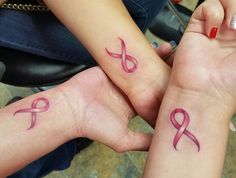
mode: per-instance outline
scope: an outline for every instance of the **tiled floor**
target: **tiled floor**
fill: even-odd
[[[70,167],[70,168],[64,171],[54,172],[44,178],[137,178],[141,177],[147,154],[146,152],[129,152],[122,154],[118,154],[113,151],[105,146],[95,142],[93,144],[84,150],[74,158]],[[222,178],[236,178],[236,138],[235,140],[236,134],[230,133],[228,149],[225,163],[224,168],[224,172]],[[0,84],[0,105],[2,108],[8,100],[14,96],[26,96],[32,94],[31,90],[23,88],[11,87],[6,85]],[[139,118],[137,117],[130,123],[130,127],[135,130],[140,130],[149,132],[153,130]],[[193,5],[193,0],[185,0],[184,3],[189,7]],[[147,36],[150,41],[154,41],[154,37],[148,32]]]

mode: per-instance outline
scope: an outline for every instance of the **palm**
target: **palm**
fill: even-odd
[[[109,146],[117,151],[125,151],[133,149],[147,149],[149,145],[150,140],[147,135],[143,134],[134,133],[128,129],[128,122],[135,114],[130,104],[127,99],[123,94],[107,77],[102,71],[102,70],[97,67],[96,68],[92,68],[77,75],[67,82],[64,87],[70,92],[66,94],[72,97],[70,101],[74,100],[74,106],[76,106],[74,109],[78,125],[79,136],[84,136],[103,143]]]
[[[236,54],[236,36],[234,31],[228,30],[226,26],[222,25],[221,29],[218,35],[218,38],[214,40],[210,39],[204,35],[202,29],[204,29],[204,22],[196,20],[192,20],[192,23],[190,23],[182,39],[177,51],[172,72],[172,76],[171,85],[183,88],[188,90],[207,93],[211,96],[217,97],[226,95],[236,97],[236,93],[235,91],[236,85],[235,81],[236,77],[236,60],[235,62]]]

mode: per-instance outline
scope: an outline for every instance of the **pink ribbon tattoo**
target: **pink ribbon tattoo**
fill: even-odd
[[[34,100],[31,105],[31,108],[29,108],[21,109],[15,112],[14,115],[14,116],[19,113],[28,113],[28,112],[32,114],[31,119],[31,124],[29,128],[26,130],[29,130],[33,128],[35,126],[36,122],[36,113],[44,112],[48,110],[49,106],[49,101],[45,98],[38,98]],[[44,102],[45,105],[41,107],[37,107],[37,106],[39,102]]]
[[[200,146],[199,142],[195,136],[187,130],[188,124],[189,126],[190,119],[188,114],[184,109],[180,108],[176,108],[172,113],[171,112],[170,119],[174,127],[178,130],[174,138],[173,143],[174,148],[177,150],[177,143],[178,143],[180,139],[183,135],[184,134],[194,142],[198,148],[198,153],[200,150]],[[182,124],[179,124],[176,120],[175,115],[178,113],[182,113],[184,117],[183,118]]]
[[[134,71],[136,70],[138,66],[138,62],[137,62],[136,58],[135,58],[131,56],[126,53],[126,46],[124,42],[120,37],[119,39],[121,42],[121,54],[118,54],[110,52],[106,47],[106,51],[111,57],[121,59],[122,68],[123,68],[125,72],[130,73],[136,72]],[[130,67],[128,66],[128,62],[129,62],[133,65]]]

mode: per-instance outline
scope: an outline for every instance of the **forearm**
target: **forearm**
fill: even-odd
[[[0,160],[0,174],[2,178],[18,170],[38,158],[50,152],[59,146],[72,138],[71,132],[74,129],[70,126],[74,124],[69,121],[70,117],[69,107],[65,103],[65,99],[63,95],[55,89],[54,89],[40,93],[24,99],[8,106],[0,110],[0,151],[1,155]],[[33,124],[32,118],[35,113],[36,124]],[[32,111],[22,111],[29,108]],[[35,104],[31,105],[35,100]],[[63,114],[67,113],[67,115]]]
[[[55,0],[45,0],[45,2],[56,16],[62,21],[87,48],[94,58],[112,80],[114,82],[128,95],[134,87],[140,87],[150,85],[157,83],[154,87],[163,95],[168,79],[169,69],[165,63],[161,61],[144,36],[133,21],[123,3],[121,0],[100,0],[96,1],[78,0],[67,1],[63,0],[53,1]],[[122,39],[126,46],[126,55],[129,55],[136,59],[137,65],[132,72],[127,72],[121,64],[121,59],[110,56],[106,50],[106,49],[112,53],[118,54],[122,54],[122,48],[120,39]],[[130,65],[128,68],[133,68],[133,63],[126,62]]]
[[[186,91],[178,88],[169,87],[163,101],[162,107],[158,117],[158,121],[147,162],[144,174],[144,178],[153,178],[151,177],[160,178],[164,177],[167,178],[196,178],[220,178],[223,165],[229,127],[229,121],[234,111],[231,106],[225,103],[222,103],[215,99],[199,93]],[[190,121],[185,131],[178,141],[173,139],[177,139],[175,134],[182,131],[176,124],[172,124],[170,117],[171,113],[177,108],[182,108],[188,113]],[[174,115],[177,122],[183,127],[182,121],[186,119],[183,114],[178,113]],[[188,131],[195,136],[196,140],[194,141],[190,139],[190,134],[185,132]]]

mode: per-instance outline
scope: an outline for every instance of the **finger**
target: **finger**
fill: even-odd
[[[163,59],[166,63],[167,64],[171,67],[173,66],[174,59],[175,55],[175,52],[172,53],[167,57]]]
[[[130,130],[129,130],[126,136],[121,139],[118,144],[117,144],[111,147],[115,150],[115,151],[120,153],[128,151],[145,151],[149,150],[150,144],[151,144],[152,134],[142,133],[137,133]]]
[[[222,5],[224,8],[226,13],[225,17],[226,15],[226,21],[227,27],[233,30],[236,30],[236,1],[234,0],[221,0]]]
[[[177,46],[176,42],[174,41],[170,41],[172,42],[166,42],[162,44],[159,47],[158,43],[155,42],[151,44],[152,46],[155,50],[158,55],[162,59],[170,66],[172,66],[174,57],[174,53],[175,49]]]
[[[163,59],[171,68],[173,65],[173,64],[175,53],[177,47],[177,43],[174,41],[170,41],[169,44],[171,46],[171,50],[169,54],[164,57],[163,58]]]
[[[2,4],[8,0],[0,0],[0,4]]]
[[[157,48],[155,50],[158,55],[162,58],[163,58],[171,53],[172,49],[172,47],[170,43],[166,42],[164,43]]]
[[[223,22],[224,18],[224,10],[222,4],[217,0],[207,0],[198,7],[193,14],[191,19],[190,23],[194,23],[194,20],[198,20],[204,22],[205,22],[205,26],[204,31],[209,38],[216,38],[218,32],[220,27]]]

